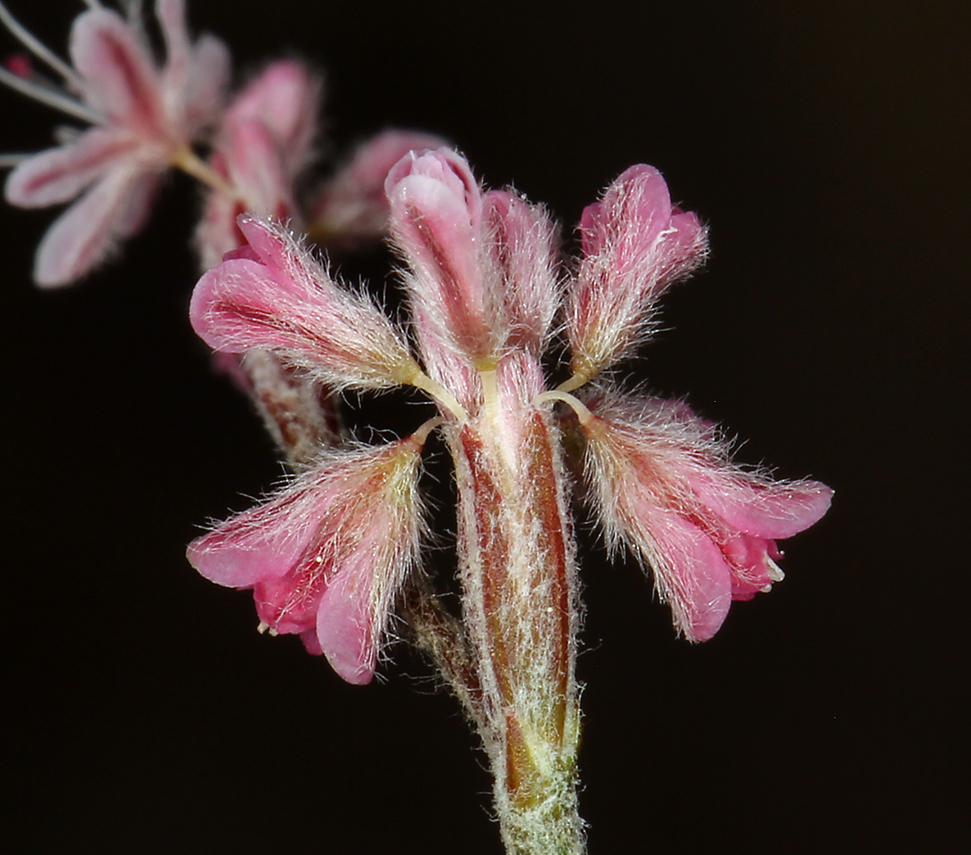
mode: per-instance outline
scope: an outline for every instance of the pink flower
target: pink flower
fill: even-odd
[[[320,244],[341,249],[356,249],[386,237],[389,221],[389,205],[385,190],[385,180],[390,169],[410,151],[437,148],[445,144],[441,138],[427,133],[389,128],[358,145],[349,158],[321,188],[312,204],[308,218],[310,235]]]
[[[34,275],[38,285],[59,286],[79,279],[104,260],[118,242],[136,232],[145,221],[161,175],[176,162],[194,157],[188,147],[216,119],[229,73],[229,55],[223,43],[208,35],[190,43],[185,22],[184,0],[156,0],[156,12],[165,41],[166,61],[161,67],[155,62],[141,20],[126,21],[115,12],[100,6],[78,15],[71,32],[69,50],[73,67],[66,65],[19,27],[3,8],[5,23],[46,63],[64,79],[65,91],[60,93],[41,82],[24,80],[3,70],[0,80],[93,125],[85,131],[72,131],[62,145],[26,158],[9,174],[4,191],[9,202],[20,207],[43,207],[68,202],[80,196],[54,223],[38,248]]]
[[[627,544],[652,571],[660,594],[671,605],[678,628],[694,642],[711,638],[725,618],[732,599],[748,599],[780,578],[778,541],[814,524],[829,507],[831,490],[815,481],[778,482],[731,464],[728,445],[684,404],[594,389],[576,398],[571,393],[628,355],[649,331],[660,293],[704,258],[706,237],[697,217],[672,207],[664,181],[652,167],[632,167],[607,189],[602,201],[586,209],[581,227],[583,257],[572,279],[563,275],[555,229],[545,211],[510,191],[482,191],[463,157],[446,149],[410,152],[390,169],[386,182],[392,239],[408,268],[403,277],[418,353],[412,356],[408,338],[362,293],[345,290],[279,226],[243,217],[238,225],[248,244],[203,276],[192,298],[191,317],[196,331],[216,350],[243,353],[261,348],[325,384],[367,390],[408,384],[424,390],[440,407],[444,435],[455,462],[460,506],[459,554],[469,632],[485,658],[498,657],[506,666],[519,656],[524,670],[548,668],[570,683],[573,641],[566,632],[574,595],[572,544],[553,403],[563,402],[577,411],[585,438],[584,468],[587,485],[612,545]],[[563,306],[574,374],[554,389],[547,388],[541,361]],[[259,589],[276,626],[306,632],[306,621],[289,624],[270,607],[303,584],[287,570]],[[544,665],[515,628],[548,620],[541,632],[557,650]],[[518,677],[507,676],[492,686],[488,705],[509,705]],[[548,618],[538,617],[536,596],[550,596]],[[314,481],[306,481],[306,503],[313,504]],[[226,549],[227,560],[237,561],[240,552]]]
[[[336,388],[351,387],[377,389],[408,382],[420,370],[410,353],[404,336],[368,296],[341,288],[317,262],[283,228],[255,219],[240,217],[239,226],[248,246],[228,255],[224,262],[205,274],[196,286],[190,305],[190,319],[196,332],[217,352],[243,353],[258,348],[268,350],[315,376],[320,382]]]
[[[585,208],[580,224],[583,256],[574,287],[570,291],[567,310],[567,330],[573,356],[574,387],[588,381],[614,363],[630,355],[650,332],[656,303],[667,287],[703,262],[707,249],[705,230],[696,214],[682,212],[671,203],[667,187],[659,171],[644,164],[628,168],[605,192],[601,201]]]
[[[575,663],[579,618],[576,556],[563,445],[554,407],[566,403],[580,417],[586,481],[612,545],[626,543],[654,572],[657,587],[674,611],[676,624],[691,641],[711,638],[723,621],[732,599],[747,599],[779,578],[777,541],[814,524],[830,504],[829,488],[811,481],[778,483],[730,464],[726,445],[684,405],[598,391],[570,395],[627,356],[649,331],[658,295],[705,256],[705,235],[697,216],[677,211],[658,172],[644,165],[627,170],[583,216],[581,261],[571,278],[558,253],[557,232],[544,210],[509,190],[484,191],[459,153],[442,149],[410,151],[390,169],[386,183],[391,239],[406,268],[402,276],[412,335],[387,319],[371,299],[342,287],[280,226],[255,219],[238,220],[246,245],[202,276],[191,301],[191,323],[202,338],[217,350],[244,353],[261,348],[324,384],[364,390],[412,385],[432,397],[440,413],[409,438],[379,449],[324,452],[317,466],[270,502],[231,520],[190,546],[190,557],[205,577],[237,587],[254,587],[260,619],[277,632],[300,633],[311,650],[322,650],[345,680],[369,680],[391,609],[417,552],[419,526],[415,482],[421,444],[438,427],[454,463],[461,620],[441,607],[430,584],[409,591],[409,622],[419,646],[431,653],[478,727],[496,779],[496,809],[508,851],[578,851],[583,849],[583,825],[576,811],[576,759],[580,715]],[[561,322],[572,351],[572,376],[551,390],[544,375],[544,358],[563,306]]]
[[[759,473],[744,470],[730,463],[728,444],[716,434],[711,424],[696,417],[684,403],[629,396],[607,396],[594,397],[580,420],[587,443],[585,479],[612,548],[624,542],[652,571],[660,597],[671,606],[676,627],[691,641],[706,641],[716,633],[727,615],[732,600],[748,600],[784,577],[776,562],[782,555],[775,540],[788,538],[816,523],[829,508],[832,490],[815,481],[776,482]]]
[[[204,577],[223,585],[253,590],[261,626],[275,634],[299,634],[310,653],[324,654],[337,673],[348,682],[360,684],[371,681],[394,603],[417,558],[421,527],[421,508],[417,491],[417,473],[423,437],[405,439],[386,446],[323,452],[313,468],[262,505],[233,517],[189,545],[188,559]]]
[[[301,220],[297,202],[297,181],[313,159],[313,146],[318,128],[322,81],[303,64],[292,60],[273,62],[237,95],[224,114],[209,163],[227,182],[227,189],[211,189],[207,194],[204,213],[196,235],[203,268],[207,269],[219,262],[224,254],[246,242],[236,226],[236,218],[243,213],[282,220]]]

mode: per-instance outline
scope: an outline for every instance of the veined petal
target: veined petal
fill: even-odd
[[[160,80],[149,51],[132,29],[118,14],[105,8],[99,8],[84,13],[76,19],[71,33],[69,50],[75,67],[86,83],[85,101],[115,122],[134,127],[148,137],[164,134],[165,123]]]
[[[5,197],[10,204],[23,208],[45,207],[73,199],[117,164],[118,160],[128,154],[137,143],[128,135],[113,129],[92,128],[81,135],[76,142],[38,153],[22,161],[8,176],[5,186]]]
[[[385,182],[391,168],[410,152],[439,148],[445,144],[440,137],[420,132],[392,129],[378,134],[358,147],[347,162],[324,187],[312,208],[310,219],[312,232],[323,244],[352,247],[382,238],[388,230],[389,218],[389,203],[385,191]]]
[[[273,350],[332,385],[380,388],[410,382],[419,370],[404,340],[384,314],[366,294],[345,292],[332,281],[323,268],[282,229],[256,219],[240,219],[240,227],[259,259],[231,258],[206,273],[197,285],[190,306],[190,318],[197,333],[214,349],[240,353],[257,347]]]
[[[58,218],[46,233],[37,250],[34,272],[35,280],[39,286],[51,287],[69,284],[81,278],[104,260],[127,227],[121,218],[128,209],[129,197],[142,173],[137,168],[112,170]]]
[[[406,283],[414,301],[420,305],[437,333],[474,362],[493,355],[498,340],[503,338],[489,303],[479,256],[481,197],[479,189],[465,159],[446,149],[406,155],[390,172],[385,186],[391,209],[391,232],[399,249],[408,261],[413,274]]]

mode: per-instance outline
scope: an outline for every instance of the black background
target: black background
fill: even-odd
[[[965,340],[968,328],[968,4],[963,2],[669,3],[338,3],[325,0],[194,0],[190,20],[227,38],[242,69],[285,51],[328,68],[328,126],[334,150],[388,125],[432,129],[455,140],[487,183],[515,185],[571,225],[604,185],[633,162],[651,162],[664,172],[674,196],[712,225],[709,269],[666,300],[663,332],[631,372],[661,394],[681,395],[747,439],[741,459],[773,462],[783,477],[815,476],[838,490],[830,516],[787,545],[787,580],[770,595],[735,607],[718,638],[697,648],[675,639],[666,613],[635,566],[609,565],[598,545],[590,547],[582,569],[588,610],[579,675],[586,684],[582,807],[593,852],[958,853],[964,760],[958,756],[958,694],[965,681],[967,393]],[[452,699],[434,690],[426,667],[399,645],[381,683],[348,687],[292,638],[259,637],[250,598],[199,579],[183,559],[184,546],[207,518],[243,508],[280,476],[279,464],[246,404],[210,368],[184,312],[195,273],[187,242],[196,205],[189,181],[176,178],[147,228],[117,262],[76,288],[42,293],[29,284],[31,255],[53,212],[1,211],[7,522],[4,553],[7,743],[21,800],[4,836],[6,852],[176,852],[499,853],[498,831],[488,816],[489,777]],[[37,150],[49,143],[50,113],[2,92],[3,150]],[[74,5],[44,1],[44,11],[10,3],[48,43],[62,49]],[[410,431],[422,416],[380,405],[367,411],[381,426]]]

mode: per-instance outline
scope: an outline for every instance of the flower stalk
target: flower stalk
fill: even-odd
[[[495,803],[507,851],[518,853],[578,853],[584,851],[583,824],[577,812],[576,769],[580,725],[575,668],[577,618],[573,545],[565,513],[564,476],[549,408],[535,408],[526,400],[513,404],[520,418],[518,443],[507,443],[498,416],[501,400],[485,398],[480,415],[448,430],[459,489],[460,574],[465,592],[465,615],[475,653],[484,713],[481,735],[495,776]],[[494,394],[508,395],[506,382]]]

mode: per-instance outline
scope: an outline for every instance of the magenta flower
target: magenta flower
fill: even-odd
[[[557,233],[546,212],[509,190],[483,192],[461,155],[441,149],[411,152],[392,167],[385,182],[393,243],[403,261],[412,337],[391,322],[364,293],[343,288],[280,226],[245,217],[238,224],[248,244],[204,275],[193,296],[190,315],[196,332],[216,350],[240,353],[261,349],[328,386],[365,391],[412,385],[436,402],[440,415],[407,438],[382,448],[323,451],[318,465],[267,504],[231,519],[190,546],[190,557],[203,574],[226,585],[255,588],[261,621],[279,632],[299,632],[313,651],[320,647],[343,677],[362,682],[370,677],[395,598],[406,590],[421,530],[415,481],[422,444],[430,430],[440,430],[453,458],[459,505],[457,541],[462,617],[446,616],[425,585],[413,587],[408,614],[417,643],[432,654],[477,723],[496,778],[496,805],[508,851],[580,853],[584,828],[576,813],[575,768],[579,719],[575,663],[578,616],[576,565],[560,417],[554,410],[565,404],[577,415],[585,442],[583,469],[611,543],[625,542],[653,570],[659,591],[673,606],[676,626],[693,641],[712,637],[733,599],[749,598],[779,578],[776,542],[818,521],[829,505],[830,490],[812,481],[780,483],[730,464],[726,444],[685,406],[586,386],[633,351],[650,332],[657,300],[667,287],[703,261],[707,241],[699,218],[672,205],[661,174],[646,165],[630,168],[583,214],[581,258],[572,277],[559,255]],[[572,375],[550,390],[541,361],[560,322],[571,350]]]
[[[189,146],[216,120],[229,74],[229,54],[222,42],[206,34],[193,44],[186,30],[184,0],[156,0],[156,11],[166,47],[165,64],[156,64],[141,20],[126,21],[115,12],[101,6],[79,14],[71,30],[69,49],[72,65],[65,64],[21,28],[0,4],[4,22],[34,53],[63,79],[64,91],[53,89],[43,78],[25,79],[2,69],[0,77],[5,83],[92,125],[86,131],[69,130],[60,146],[23,159],[8,177],[5,187],[7,202],[24,208],[44,207],[77,200],[53,223],[37,250],[34,277],[40,286],[59,286],[78,280],[105,259],[119,241],[140,229],[148,214],[161,175],[175,164],[192,171],[197,163]]]

